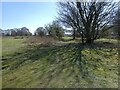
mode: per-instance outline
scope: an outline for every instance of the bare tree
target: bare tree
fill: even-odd
[[[82,39],[82,42],[83,44],[85,40],[87,44],[88,43],[93,43],[95,39],[99,38],[104,32],[105,31],[111,28],[111,25],[110,24],[114,17],[114,10],[116,5],[114,4],[116,3],[110,2],[100,2],[96,0],[97,1],[91,2],[83,2],[73,1],[69,2],[65,1],[63,2],[59,2],[59,13],[58,11],[59,16],[58,18],[60,22],[61,22],[66,26],[71,26],[69,27],[73,28],[74,32],[75,32],[76,29],[80,34]],[[76,35],[74,33],[72,34]],[[105,27],[107,26],[108,28]]]
[[[116,9],[116,14],[113,22],[114,28],[113,27],[114,31],[113,31],[116,35],[117,33],[118,39],[120,36],[120,29],[119,31],[120,27],[120,3],[119,1],[117,5],[118,5],[117,11]]]

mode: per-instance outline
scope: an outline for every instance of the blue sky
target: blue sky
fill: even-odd
[[[29,30],[33,33],[38,27],[43,26],[46,24],[47,24],[53,21],[57,15],[57,9],[56,9],[57,7],[56,2],[2,2],[2,29],[7,29],[18,28],[25,27],[29,28]]]

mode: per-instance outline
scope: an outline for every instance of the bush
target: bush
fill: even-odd
[[[58,22],[54,21],[53,20],[52,24],[45,25],[47,26],[45,28],[48,33],[48,35],[54,38],[54,39],[58,39],[61,40],[64,34],[63,29],[59,24]]]

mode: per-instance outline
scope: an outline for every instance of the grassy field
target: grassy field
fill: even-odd
[[[36,40],[35,39],[31,42],[33,44],[30,44],[30,40],[34,39],[32,38],[31,37],[28,41],[28,38],[19,39],[16,39],[12,37],[6,38],[8,37],[4,37],[2,40],[2,81],[2,87],[5,88],[23,88],[21,87],[28,88],[118,88],[118,57],[117,44],[117,40],[111,39],[102,39],[96,40],[95,44],[90,46],[88,45],[83,46],[76,41],[69,41],[65,42],[61,41],[55,41],[43,39],[48,43],[41,44],[41,43],[40,39]],[[52,44],[49,41],[55,42]],[[64,39],[69,39],[65,37]],[[109,43],[105,43],[108,42],[109,40]],[[37,42],[32,42],[35,41]]]

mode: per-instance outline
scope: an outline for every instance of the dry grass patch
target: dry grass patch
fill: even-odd
[[[30,37],[27,39],[25,43],[29,46],[30,44],[30,46],[33,45],[43,45],[47,46],[51,45],[55,43],[55,41],[52,37],[48,37],[47,35],[47,37],[33,36],[31,37]]]

